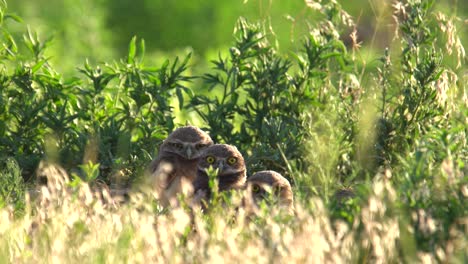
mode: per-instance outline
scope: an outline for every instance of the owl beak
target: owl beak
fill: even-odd
[[[187,147],[186,152],[187,158],[189,159],[193,158],[192,157],[193,152],[191,147]]]
[[[219,161],[217,167],[218,171],[221,172],[223,170],[224,166],[224,162],[223,161]]]

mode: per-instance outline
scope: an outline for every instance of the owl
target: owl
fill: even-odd
[[[343,188],[339,188],[335,193],[333,197],[333,199],[338,205],[342,205],[348,200],[353,199],[356,195],[353,189],[349,187],[341,187]]]
[[[250,193],[253,201],[257,207],[263,200],[267,201],[277,201],[279,206],[286,209],[292,213],[293,207],[293,194],[291,186],[288,180],[278,173],[270,170],[265,171],[261,171],[254,174],[247,179],[247,189]]]
[[[186,126],[178,128],[174,131],[165,139],[160,147],[158,155],[149,166],[149,171],[152,187],[155,188],[161,205],[166,206],[177,203],[177,194],[181,193],[190,194],[192,183],[196,177],[197,173],[197,164],[204,150],[214,143],[208,134],[195,126]]]
[[[207,148],[204,152],[198,163],[197,170],[197,177],[193,184],[194,191],[196,200],[206,200],[210,198],[212,192],[209,186],[209,179],[207,171],[210,167],[218,171],[216,178],[218,185],[218,191],[221,192],[231,190],[241,189],[244,187],[246,180],[246,168],[242,154],[239,152],[235,146],[224,144],[216,144]]]

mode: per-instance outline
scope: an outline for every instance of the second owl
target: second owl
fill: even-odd
[[[193,184],[195,196],[196,199],[205,201],[211,197],[211,190],[209,186],[209,178],[206,170],[211,167],[217,171],[217,175],[216,179],[218,183],[219,192],[237,189],[241,189],[244,187],[246,180],[246,169],[243,157],[235,146],[224,144],[216,144],[205,149],[201,158],[198,163],[198,167],[197,176]]]

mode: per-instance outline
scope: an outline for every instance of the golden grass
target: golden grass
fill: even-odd
[[[151,193],[133,193],[128,203],[121,204],[115,203],[106,189],[95,191],[85,183],[75,188],[68,187],[66,180],[57,180],[40,190],[40,195],[33,200],[28,199],[24,216],[15,217],[10,207],[0,210],[0,258],[15,263],[87,263],[91,262],[126,263],[186,263],[200,263],[204,262],[221,263],[345,263],[361,262],[388,263],[402,258],[430,263],[438,260],[453,261],[453,255],[466,249],[466,235],[455,233],[446,248],[440,248],[433,252],[411,252],[411,242],[403,241],[403,234],[414,232],[403,215],[398,214],[393,206],[394,200],[399,199],[386,178],[382,176],[373,185],[372,192],[352,227],[342,221],[331,221],[325,206],[320,198],[314,198],[306,203],[296,201],[294,217],[272,208],[262,208],[256,217],[247,217],[248,212],[242,208],[218,208],[207,214],[182,208],[159,210]],[[433,232],[441,226],[434,222],[424,211],[417,212],[429,225],[427,232]],[[48,177],[63,177],[63,171],[54,168],[47,170]],[[397,249],[400,244],[406,245],[404,255]],[[466,218],[459,221],[468,222]]]

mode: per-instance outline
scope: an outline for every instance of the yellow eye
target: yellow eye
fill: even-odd
[[[227,163],[230,165],[232,165],[236,163],[237,162],[237,158],[233,157],[229,157],[231,158],[228,158]]]
[[[252,190],[254,193],[260,192],[258,191],[260,190],[258,185],[253,185]]]
[[[213,164],[215,162],[215,158],[213,156],[210,156],[206,157],[206,162],[210,164]]]

